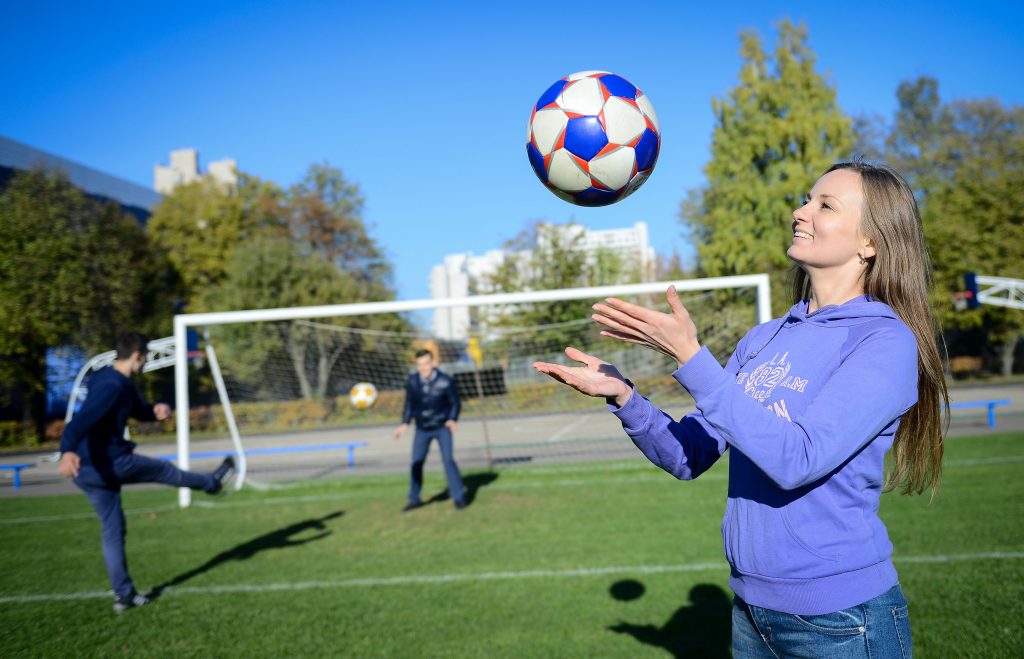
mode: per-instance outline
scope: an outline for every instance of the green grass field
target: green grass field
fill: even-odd
[[[166,657],[451,656],[563,657],[728,656],[730,601],[719,529],[726,489],[724,463],[694,483],[680,483],[638,458],[628,462],[509,468],[496,473],[466,473],[474,504],[458,513],[447,499],[401,515],[406,480],[399,476],[307,481],[264,493],[248,489],[228,497],[202,498],[190,510],[177,510],[173,490],[127,489],[129,564],[140,590],[169,584],[155,604],[114,617],[100,553],[98,525],[83,495],[2,500],[0,504],[0,657]],[[909,602],[917,657],[1023,657],[1024,585],[1024,433],[1006,433],[948,440],[944,485],[937,499],[886,494],[881,508],[896,547],[895,559]],[[425,493],[444,489],[442,473],[430,471]]]

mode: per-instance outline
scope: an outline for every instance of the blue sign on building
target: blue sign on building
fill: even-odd
[[[89,358],[81,349],[67,346],[48,349],[46,356],[46,413],[49,418],[62,418],[66,414],[68,400],[76,377]]]

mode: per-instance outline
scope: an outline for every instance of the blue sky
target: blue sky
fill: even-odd
[[[675,215],[686,191],[702,184],[713,124],[710,99],[727,95],[739,72],[738,32],[756,29],[771,48],[775,23],[784,16],[807,24],[820,71],[836,86],[840,105],[847,113],[892,116],[898,82],[925,74],[938,78],[943,99],[993,97],[1015,104],[1024,102],[1024,5],[1019,2],[701,2],[467,3],[443,2],[262,2],[88,3],[43,1],[5,4],[1,25],[0,134],[151,188],[153,165],[166,163],[171,149],[195,147],[204,162],[230,157],[245,171],[286,186],[299,180],[311,163],[328,161],[360,185],[366,200],[365,219],[394,264],[399,299],[429,298],[428,271],[447,253],[495,249],[534,220],[576,221],[598,230],[647,221],[658,253],[689,252]],[[651,98],[664,133],[661,154],[652,178],[634,195],[611,207],[592,209],[571,206],[548,193],[535,178],[524,151],[526,124],[535,99],[560,76],[586,69],[605,69],[627,77]]]

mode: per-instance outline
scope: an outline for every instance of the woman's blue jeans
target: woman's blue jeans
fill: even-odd
[[[752,659],[786,657],[801,658],[869,658],[874,659],[907,658],[912,657],[912,644],[907,602],[898,584],[886,593],[854,607],[822,615],[795,615],[749,605],[737,596],[734,600],[732,615],[732,633],[733,655],[735,659]]]

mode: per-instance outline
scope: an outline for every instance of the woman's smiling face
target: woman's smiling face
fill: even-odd
[[[875,249],[861,231],[861,221],[864,197],[859,173],[846,169],[838,169],[823,175],[815,184],[804,205],[793,212],[793,239],[787,253],[791,259],[806,269],[819,269],[861,267],[862,260],[874,256]]]

